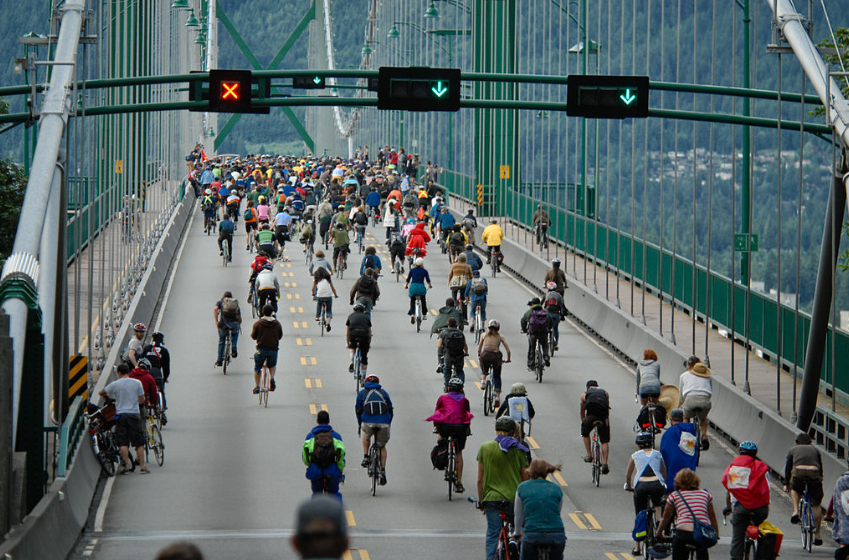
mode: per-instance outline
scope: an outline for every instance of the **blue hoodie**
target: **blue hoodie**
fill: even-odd
[[[370,206],[375,207],[379,206],[381,200],[380,195],[378,191],[371,191],[366,197],[365,201],[366,205]]]
[[[379,383],[371,382],[366,382],[363,389],[358,394],[356,398],[355,409],[357,417],[358,423],[390,424],[394,416],[394,409],[390,398],[387,392],[383,389]],[[389,413],[378,415],[372,415],[363,411],[366,397],[371,390],[376,390],[383,394],[389,408]]]
[[[674,492],[674,479],[676,474],[685,468],[695,471],[697,467],[698,457],[695,449],[692,455],[681,449],[680,445],[683,431],[692,435],[692,441],[695,437],[695,429],[693,423],[679,422],[667,428],[661,440],[660,449],[666,468],[667,474],[666,478],[667,486],[667,494]]]

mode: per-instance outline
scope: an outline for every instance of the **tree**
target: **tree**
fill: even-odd
[[[4,262],[11,252],[26,187],[27,179],[21,166],[8,158],[0,158],[0,263]],[[7,114],[9,106],[9,101],[0,98],[0,114]]]

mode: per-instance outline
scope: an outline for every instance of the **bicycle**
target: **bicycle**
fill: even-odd
[[[147,407],[145,431],[145,455],[146,461],[148,461],[149,451],[153,451],[157,464],[161,467],[164,461],[164,446],[159,425],[158,414],[152,407]]]
[[[421,295],[415,295],[415,309],[414,316],[416,329],[416,333],[421,331],[421,325],[423,318],[423,311],[421,299]]]
[[[338,279],[342,279],[344,271],[346,267],[346,255],[344,250],[340,249],[338,256],[337,254],[336,267],[336,274]]]
[[[495,278],[497,273],[500,269],[501,254],[500,247],[493,246],[491,249],[491,253],[490,264],[492,273],[492,277]]]
[[[328,325],[327,320],[327,306],[326,302],[322,302],[321,305],[320,315],[319,319],[321,335],[323,337]]]
[[[229,241],[225,238],[222,242],[222,252],[223,264],[226,268],[230,260],[229,245]]]
[[[215,230],[216,226],[216,221],[214,216],[206,216],[204,220],[204,229],[206,234],[209,235]]]
[[[357,238],[358,254],[362,254],[364,251],[364,247],[365,225],[361,226],[356,227],[357,234]]]
[[[393,256],[393,271],[396,277],[396,283],[400,282],[402,265],[403,259],[398,257],[397,261]]]
[[[698,466],[700,461],[702,437],[701,432],[701,422],[699,416],[700,416],[701,408],[694,408],[692,412],[693,414],[692,422],[694,426],[695,434],[695,442],[696,464]]]
[[[486,370],[492,369],[490,365],[482,367],[485,378],[483,385],[483,403],[484,415],[487,416],[491,413],[495,413],[496,410],[495,405],[495,393],[493,384],[491,378],[491,372]]]
[[[542,382],[543,375],[545,367],[544,355],[540,339],[534,338],[533,342],[535,346],[533,365],[532,369],[533,369],[536,381],[540,383]],[[531,334],[528,335],[530,345],[531,342]]]
[[[444,480],[448,482],[448,498],[451,502],[453,492],[457,483],[459,482],[456,470],[456,440],[450,436],[447,439],[447,463]]]
[[[248,296],[248,301],[251,306],[252,318],[257,318],[261,317],[261,308],[259,304],[259,298],[254,283],[251,287]]]
[[[743,556],[743,560],[756,560],[756,553],[761,534],[758,526],[749,525],[744,533]],[[723,525],[727,527],[727,516],[731,513],[731,508],[727,508],[722,511],[723,517]]]
[[[592,481],[595,486],[599,488],[602,472],[602,452],[600,439],[598,433],[598,427],[604,423],[600,421],[595,421],[590,435],[591,439],[590,445],[592,461]]]
[[[802,538],[802,548],[810,553],[812,552],[812,547],[816,531],[815,521],[813,511],[813,507],[808,488],[808,482],[805,480],[803,494],[799,506],[799,511],[800,527]]]
[[[548,345],[550,358],[554,356],[555,348],[557,345],[555,337],[554,329],[553,328],[548,331]],[[559,316],[557,320],[559,321]]]
[[[377,444],[377,436],[381,428],[374,427],[373,438],[369,450],[368,475],[371,479],[371,488],[372,496],[376,496],[376,489],[379,484],[381,475],[381,449]]]
[[[250,228],[248,236],[248,249],[251,254],[254,252],[254,248],[256,243],[256,229]]]
[[[260,376],[259,393],[258,392],[259,400],[259,406],[267,408],[268,396],[269,390],[270,378],[267,366],[263,365]]]
[[[659,523],[655,515],[655,505],[651,496],[647,496],[647,505],[645,510],[646,514],[646,534],[644,542],[644,556],[645,560],[653,560],[650,551],[658,542],[657,527]]]
[[[549,224],[538,223],[536,226],[536,241],[540,251],[540,253],[548,248],[548,238],[547,231],[548,233]]]
[[[364,379],[362,375],[362,356],[359,344],[357,344],[356,351],[355,349],[353,364],[354,362],[355,394],[358,394],[360,390],[364,387]]]
[[[634,430],[636,433],[643,432],[649,433],[651,437],[652,447],[654,447],[656,435],[661,429],[657,427],[656,416],[656,412],[659,405],[650,400],[645,406],[648,416],[648,420],[649,424],[647,429],[640,425],[639,420],[634,426]],[[700,445],[697,441],[696,446]],[[639,396],[636,397],[638,400]]]
[[[116,471],[116,464],[120,462],[119,450],[112,427],[119,417],[115,413],[115,403],[109,403],[90,415],[85,415],[89,422],[89,430],[93,450],[107,476],[114,476]]]
[[[478,305],[475,310],[473,321],[475,337],[475,344],[477,345],[484,330],[483,322],[480,305]]]
[[[494,503],[500,510],[501,527],[497,541],[495,558],[498,560],[511,560],[516,557],[515,553],[511,552],[511,545],[510,536],[513,531],[513,527],[506,513],[507,508],[512,508],[512,504],[508,501],[504,500],[500,500]]]

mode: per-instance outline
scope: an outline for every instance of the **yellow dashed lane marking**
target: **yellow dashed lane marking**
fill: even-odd
[[[301,356],[300,361],[301,365],[316,365],[317,363],[316,359],[315,357],[307,356]]]
[[[468,361],[472,368],[478,368],[478,365],[476,361],[471,359],[468,360]]]
[[[552,475],[558,484],[565,487],[569,485],[567,483],[565,480],[559,472],[554,472]]]
[[[306,322],[293,322],[293,327],[296,329],[307,329],[308,327],[308,323]]]
[[[293,282],[285,282],[284,285],[284,287],[289,288],[295,288],[297,287],[297,283]],[[298,299],[300,298],[295,298]]]
[[[569,516],[575,525],[582,529],[586,530],[588,528],[576,513],[568,513]]]
[[[433,316],[438,315],[438,313],[435,309],[431,309],[430,312]]]
[[[479,390],[482,390],[482,386],[480,382],[476,381],[474,383]]]
[[[359,549],[361,550],[358,550],[360,557],[361,560],[370,560],[370,557],[367,551],[363,549]]]
[[[526,436],[525,439],[530,449],[539,449],[540,447],[534,439],[530,436]]]
[[[348,526],[352,526],[350,527],[356,526],[356,523],[353,512],[350,510],[346,510],[346,519],[347,517]]]
[[[311,338],[296,338],[296,342],[298,346],[302,346],[306,345],[307,346],[311,346],[312,342]]]
[[[297,307],[291,306],[290,308],[290,312],[293,313],[303,313],[303,307]]]
[[[593,515],[589,513],[584,513],[584,517],[589,521],[592,529],[595,530],[600,530],[603,528],[602,527]]]
[[[318,410],[329,411],[327,405],[323,404],[312,403],[309,405],[310,413],[314,415],[317,414]]]
[[[287,299],[301,299],[300,296],[300,294],[287,294]]]
[[[636,560],[636,558],[630,554],[622,552],[619,553],[622,559],[627,560]],[[608,552],[604,555],[610,560],[620,560],[620,557],[616,556],[616,553]]]
[[[322,388],[322,383],[320,379],[310,378],[306,378],[305,381],[306,388]]]

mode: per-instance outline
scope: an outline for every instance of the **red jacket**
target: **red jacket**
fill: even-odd
[[[744,508],[750,510],[770,504],[769,487],[767,479],[768,467],[764,462],[748,455],[738,455],[726,469],[722,477],[722,483]]]
[[[254,273],[258,274],[262,270],[264,265],[271,262],[268,258],[264,256],[257,256],[254,260],[250,267]]]
[[[148,405],[159,406],[159,395],[157,386],[155,381],[148,371],[141,368],[134,368],[130,373],[130,377],[138,380],[142,383],[146,399]]]
[[[415,228],[409,233],[409,238],[408,242],[419,235],[422,239],[423,243],[426,244],[432,240],[429,234],[426,230],[424,222],[421,222],[416,224]]]
[[[407,242],[405,254],[409,256],[413,254],[413,249],[416,248],[420,249],[419,255],[423,258],[427,255],[426,244],[422,236],[420,235],[413,235],[411,231],[408,242]]]

